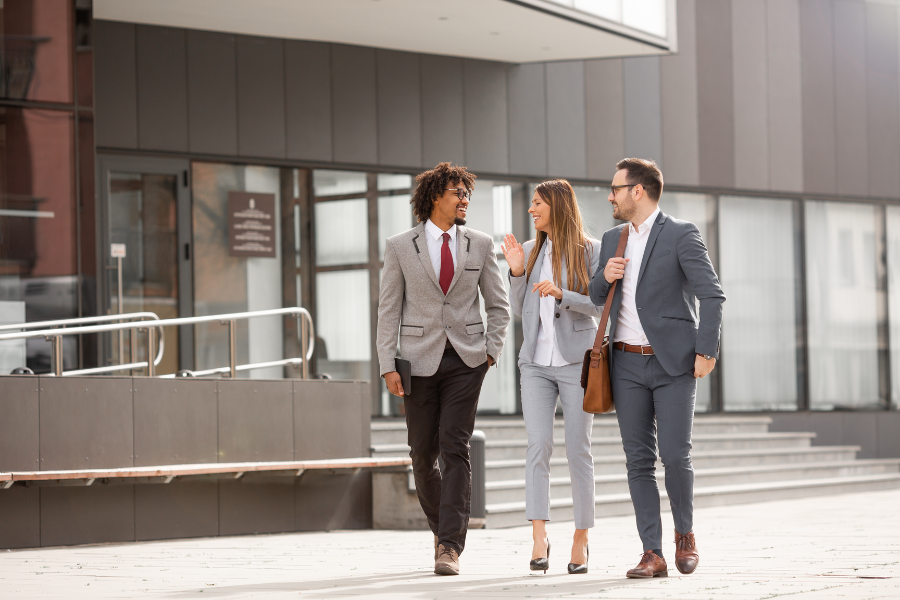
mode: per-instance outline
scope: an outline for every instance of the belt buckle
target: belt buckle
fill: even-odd
[[[650,351],[651,349],[650,353],[645,353],[645,351],[644,351],[647,346],[642,345],[640,346],[641,350],[641,354],[644,356],[649,355],[653,355],[652,348],[651,346]]]

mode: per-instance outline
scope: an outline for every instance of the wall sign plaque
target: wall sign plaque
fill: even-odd
[[[228,197],[228,216],[229,252],[230,256],[276,258],[275,211],[275,194],[238,192],[231,191]]]

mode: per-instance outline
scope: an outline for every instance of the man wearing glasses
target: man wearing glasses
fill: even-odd
[[[470,511],[471,479],[469,448],[480,390],[487,370],[500,357],[510,317],[507,295],[496,260],[492,236],[464,227],[475,176],[464,168],[445,162],[417,176],[418,185],[410,204],[420,224],[408,231],[391,237],[386,241],[377,330],[377,347],[380,369],[389,392],[404,399],[410,453],[418,498],[435,538],[435,574],[459,575],[459,556],[464,548]],[[401,358],[411,362],[411,389],[404,389],[395,361],[398,331]],[[479,308],[479,290],[487,316],[486,328]],[[443,470],[437,469],[437,456],[443,459]]]
[[[605,304],[612,283],[621,279],[614,292],[610,315],[610,381],[627,464],[629,487],[644,552],[639,564],[625,574],[630,578],[667,577],[668,567],[663,556],[659,493],[655,472],[657,449],[665,469],[665,482],[675,526],[675,563],[680,573],[691,574],[700,560],[693,533],[693,473],[690,449],[697,380],[711,373],[718,357],[724,295],[696,225],[676,219],[660,212],[659,201],[663,186],[663,176],[654,161],[630,158],[618,162],[609,199],[616,219],[629,222],[606,231],[602,239],[600,265],[589,286],[590,297],[597,306]],[[620,237],[627,226],[627,240],[623,257],[615,257]],[[699,299],[699,316],[695,307]]]

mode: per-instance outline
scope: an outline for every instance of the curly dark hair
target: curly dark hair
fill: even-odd
[[[441,196],[446,188],[457,186],[461,183],[470,193],[473,189],[476,176],[468,171],[464,166],[454,166],[449,162],[441,162],[434,169],[423,172],[415,177],[418,184],[410,202],[418,222],[424,222],[428,220],[432,212],[435,200]]]

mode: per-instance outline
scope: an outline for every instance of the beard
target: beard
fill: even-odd
[[[455,225],[459,226],[463,226],[466,224],[466,220],[464,218],[456,217],[455,216],[454,223]]]

